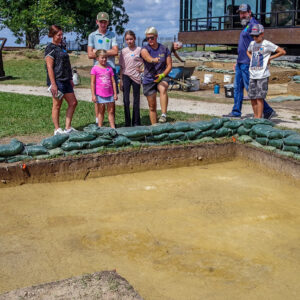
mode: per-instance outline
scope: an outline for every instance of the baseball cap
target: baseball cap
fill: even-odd
[[[264,32],[264,29],[263,25],[259,24],[254,24],[250,33],[250,35],[254,35],[257,36]]]
[[[237,13],[240,12],[247,12],[251,11],[251,8],[249,4],[244,4],[246,3],[240,5],[238,10],[236,11]]]
[[[105,12],[99,12],[97,16],[97,20],[100,21],[109,21],[109,15]]]

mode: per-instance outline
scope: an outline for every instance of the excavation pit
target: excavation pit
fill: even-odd
[[[299,236],[300,214],[300,166],[299,162],[244,145],[232,143],[198,145],[166,147],[86,156],[28,163],[26,174],[19,164],[2,166],[0,170],[1,178],[7,182],[1,183],[0,196],[0,293],[22,287],[44,283],[82,274],[114,269],[131,283],[144,299],[254,299],[263,298],[278,299],[294,299],[300,291],[299,277],[300,241]]]

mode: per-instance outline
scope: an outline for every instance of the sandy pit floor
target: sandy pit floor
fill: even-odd
[[[112,176],[81,181],[27,185],[0,189],[0,293],[14,289],[98,271],[114,269],[131,284],[144,299],[296,299],[300,292],[300,195],[300,185],[276,174],[268,173],[243,160],[208,165]]]

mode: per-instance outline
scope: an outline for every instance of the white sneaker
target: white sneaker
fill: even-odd
[[[72,133],[73,132],[77,132],[77,130],[72,127],[69,128],[71,129],[65,129],[63,133],[68,134]]]
[[[60,128],[56,129],[58,130],[54,130],[54,135],[60,134],[64,134],[64,131]]]
[[[98,126],[98,118],[96,116],[96,123]]]

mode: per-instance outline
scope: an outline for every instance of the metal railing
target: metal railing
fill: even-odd
[[[226,15],[224,16],[212,17],[200,18],[184,19],[180,19],[180,32],[192,31],[213,30],[225,30],[240,29],[241,27],[239,15]],[[268,28],[289,27],[296,27],[300,26],[300,10],[285,10],[287,11],[265,12],[252,15],[263,25]]]

